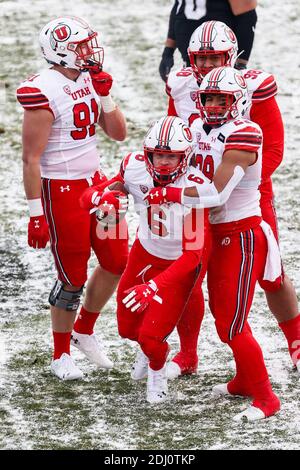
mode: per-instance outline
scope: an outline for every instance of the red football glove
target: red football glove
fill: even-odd
[[[91,69],[90,68],[90,73],[92,81],[93,86],[96,92],[99,96],[108,96],[113,83],[113,79],[111,75],[106,72],[102,71],[95,71]]]
[[[102,194],[98,206],[98,210],[96,216],[98,221],[105,224],[114,224],[119,223],[121,219],[125,216],[128,208],[128,199],[127,195],[120,191],[112,190],[113,191],[108,191]]]
[[[88,188],[87,188],[82,194],[79,199],[79,203],[81,208],[88,211],[96,207],[98,207],[102,193],[103,191],[99,192],[98,187],[100,186],[92,186]]]
[[[149,205],[160,205],[171,202],[177,203],[181,203],[181,198],[183,189],[182,188],[170,187],[158,187],[156,188],[152,188],[148,194],[144,199],[144,200],[148,202]]]
[[[156,295],[158,289],[156,284],[152,279],[150,281],[144,284],[140,284],[133,287],[123,292],[128,295],[122,299],[122,301],[126,308],[131,308],[131,311],[139,313],[143,312],[150,304],[154,300],[162,304],[162,299]]]
[[[30,217],[30,220],[28,224],[28,246],[35,248],[45,248],[49,239],[49,228],[44,215],[42,215],[35,217]]]

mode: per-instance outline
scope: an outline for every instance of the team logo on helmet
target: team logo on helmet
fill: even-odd
[[[71,30],[69,26],[65,24],[61,24],[55,28],[52,32],[52,35],[55,40],[59,42],[63,42],[67,40],[70,36],[71,34]]]
[[[236,37],[232,30],[230,28],[226,27],[225,29],[225,33],[228,38],[232,43],[236,43]]]
[[[245,89],[247,88],[247,86],[246,82],[244,78],[241,74],[237,73],[234,74],[234,75],[236,83],[242,88]]]
[[[192,140],[192,136],[191,132],[189,128],[184,126],[183,129],[183,133],[184,133],[186,138],[191,142]]]

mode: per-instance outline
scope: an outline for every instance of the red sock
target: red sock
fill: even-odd
[[[70,346],[71,332],[57,332],[53,331],[54,344],[54,348],[53,359],[55,360],[60,358],[63,353],[70,355]]]
[[[261,349],[259,345],[253,336],[250,329],[246,324],[242,333],[237,335],[228,343],[233,352],[237,366],[237,371],[240,372],[239,385],[242,386],[242,391],[246,392],[248,396],[252,396],[254,399],[263,400],[273,399],[274,396],[264,361]]]
[[[138,341],[144,353],[149,359],[149,364],[152,370],[159,370],[163,367],[165,363],[170,349],[168,343],[165,341],[160,341],[159,339],[148,337],[149,336],[139,335]]]
[[[279,323],[279,326],[283,332],[287,340],[288,344],[289,352],[292,359],[294,366],[300,359],[300,314],[292,319]]]
[[[96,321],[100,314],[100,312],[90,312],[88,311],[82,306],[79,314],[74,325],[74,331],[81,334],[86,334],[90,335],[93,334],[93,329]]]
[[[238,374],[227,384],[227,388],[230,394],[234,395],[245,396],[245,397],[250,396],[249,393],[250,393],[246,386],[245,385],[245,380],[241,377],[242,376]]]
[[[280,406],[281,404],[279,398],[275,394],[272,389],[269,379],[268,379],[263,382],[256,385],[256,394],[254,399],[252,403],[252,406],[256,407],[263,411],[266,417],[272,416],[280,410]]]
[[[197,346],[200,328],[204,315],[205,307],[203,294],[201,286],[196,285],[194,289],[193,294],[189,301],[178,323],[177,328],[180,340],[180,354],[192,360],[190,361],[197,360]]]

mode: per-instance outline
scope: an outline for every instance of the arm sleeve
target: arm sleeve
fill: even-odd
[[[165,270],[153,278],[153,280],[159,289],[168,287],[174,285],[174,283],[178,282],[189,273],[197,268],[200,263],[202,255],[204,238],[204,222],[203,211],[192,209],[192,211],[185,217],[183,225],[183,238],[182,247],[183,251],[182,255]],[[199,229],[198,222],[202,212],[202,216],[203,230]]]
[[[263,134],[263,144],[262,179],[263,182],[269,178],[280,164],[282,162],[284,149],[284,128],[281,113],[277,104],[275,97],[269,99],[262,102],[253,103],[250,114],[251,119],[261,127]]]
[[[178,7],[178,1],[176,0],[170,14],[168,32],[168,38],[175,40],[176,40],[175,35],[175,31],[174,27],[176,15],[177,5]]]
[[[232,192],[244,176],[245,172],[241,166],[237,165],[234,169],[233,174],[225,186],[222,191],[218,192],[215,186],[213,180],[210,184],[205,183],[202,185],[197,186],[198,197],[186,196],[183,192],[182,199],[182,204],[187,206],[196,207],[199,205],[206,208],[216,207],[225,204],[228,200]]]
[[[233,29],[237,37],[239,50],[244,52],[239,56],[241,59],[248,60],[250,56],[254,40],[254,31],[257,20],[257,15],[255,9],[236,16],[234,21],[234,25]]]
[[[178,116],[175,106],[174,100],[170,95],[169,99],[168,108],[168,116]]]

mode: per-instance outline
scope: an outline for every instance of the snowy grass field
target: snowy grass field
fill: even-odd
[[[128,374],[135,355],[134,345],[118,337],[115,315],[115,299],[110,301],[97,323],[96,330],[103,337],[116,367],[109,373],[97,370],[78,351],[73,354],[86,377],[80,382],[60,382],[50,374],[51,348],[52,342],[49,309],[47,300],[55,275],[50,250],[35,251],[27,246],[27,206],[22,188],[21,137],[22,108],[15,101],[15,90],[20,81],[46,65],[40,56],[37,41],[37,34],[41,26],[56,15],[73,14],[85,18],[98,30],[105,49],[105,69],[113,74],[115,82],[112,94],[128,118],[129,135],[124,143],[112,143],[99,132],[99,149],[103,156],[103,168],[111,176],[126,152],[139,149],[146,129],[151,121],[165,113],[167,104],[164,87],[157,70],[167,30],[168,17],[172,2],[165,0],[143,2],[136,0],[76,0],[26,0],[0,1],[0,37],[1,59],[0,82],[0,137],[1,143],[0,176],[1,231],[0,296],[0,449],[150,449],[154,450],[199,449],[297,449],[300,445],[299,376],[292,369],[284,338],[267,307],[263,292],[258,289],[250,316],[250,323],[262,347],[274,388],[282,400],[282,409],[279,415],[260,423],[241,425],[233,424],[231,417],[246,406],[245,400],[212,400],[211,386],[229,379],[235,370],[229,349],[218,340],[209,311],[207,311],[199,343],[200,366],[198,375],[170,383],[170,400],[161,406],[149,406],[145,400],[145,383],[132,383]],[[280,227],[282,253],[286,270],[300,292],[299,185],[300,161],[300,78],[299,74],[300,8],[298,0],[260,0],[258,11],[259,20],[250,65],[256,68],[262,68],[275,74],[279,88],[278,100],[282,110],[286,129],[286,144],[284,162],[274,178],[277,208]],[[170,339],[173,352],[177,350],[178,339],[175,332]],[[127,217],[133,234],[136,220],[131,211]]]

